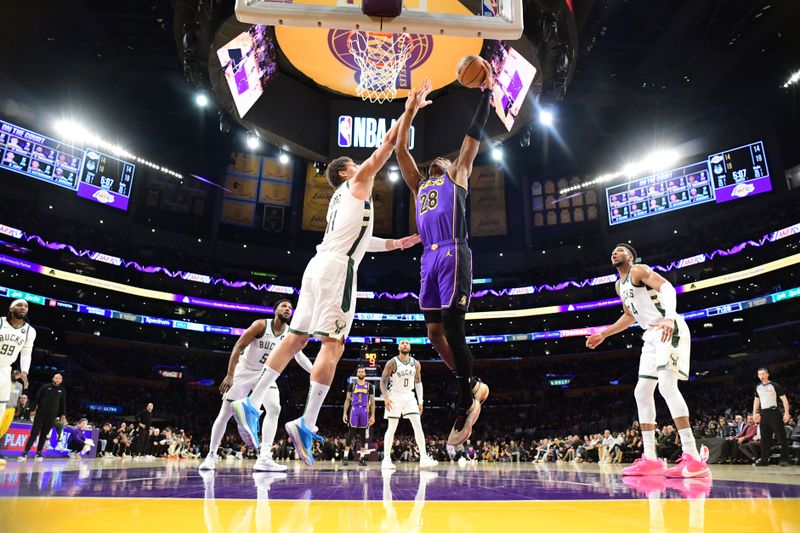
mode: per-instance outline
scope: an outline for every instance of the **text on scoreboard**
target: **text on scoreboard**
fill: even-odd
[[[61,141],[53,139],[4,121],[0,120],[0,167],[30,177],[72,190],[80,197],[127,211],[135,170],[135,165],[93,149],[82,149]]]
[[[747,145],[709,155],[705,160],[650,176],[606,188],[609,223],[613,225],[661,214],[691,206],[711,202],[722,203],[767,192],[772,190],[763,141],[757,141]]]

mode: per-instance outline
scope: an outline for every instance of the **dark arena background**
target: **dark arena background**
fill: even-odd
[[[0,431],[0,532],[87,531],[431,531],[800,531],[800,34],[800,1],[413,0],[397,18],[370,16],[373,4],[330,0],[131,0],[126,2],[18,0],[3,5],[0,120],[0,403],[7,403]],[[430,77],[432,103],[414,118],[409,153],[423,171],[438,157],[457,158],[482,92],[457,82],[456,65],[464,55],[481,55],[494,76],[493,100],[469,181],[466,227],[472,252],[472,289],[464,326],[475,373],[491,390],[468,440],[454,447],[446,444],[461,405],[459,383],[433,347],[419,303],[421,262],[430,242],[387,253],[367,252],[358,268],[355,316],[329,391],[319,412],[310,468],[283,425],[305,415],[310,375],[292,360],[276,381],[278,400],[262,422],[278,427],[272,446],[249,447],[232,418],[212,451],[211,430],[219,411],[232,405],[220,393],[237,340],[258,319],[268,319],[259,334],[271,339],[276,304],[286,298],[296,310],[304,271],[331,224],[326,215],[333,190],[324,177],[327,163],[343,155],[361,164],[380,146],[413,90]],[[659,311],[671,286],[689,333],[691,363],[678,385],[689,410],[689,427],[674,421],[660,386],[669,369],[643,376],[643,330],[635,323],[591,350],[592,338],[633,308],[617,296],[619,245],[630,245],[663,285],[644,302]],[[426,450],[420,450],[410,423],[400,420],[393,442],[384,447],[387,422],[379,379],[405,338],[420,368],[425,397],[418,395]],[[394,155],[376,175],[372,197],[375,236],[392,241],[418,232],[415,202]],[[375,394],[374,424],[360,432],[364,457],[343,419],[350,385],[361,366]],[[657,379],[655,433],[640,426],[637,391]],[[313,337],[303,350],[313,364],[322,344]],[[381,59],[359,57],[359,35]],[[644,459],[649,435],[654,435],[656,460]],[[272,346],[263,342],[256,380]],[[653,475],[629,475],[643,465],[659,470]],[[659,349],[679,346],[677,330]]]

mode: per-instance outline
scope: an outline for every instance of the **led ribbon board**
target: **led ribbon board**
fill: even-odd
[[[243,333],[244,329],[168,319],[123,312],[50,298],[5,287],[0,287],[0,297],[19,298],[34,304],[43,305],[62,310],[106,318],[124,320],[140,324],[224,335],[239,336]],[[787,290],[746,300],[684,313],[683,318],[687,321],[739,312],[756,307],[783,302],[800,296],[800,286]],[[467,337],[467,343],[473,344],[534,341],[585,336],[600,332],[609,325],[527,333],[472,336]],[[396,345],[400,339],[407,339],[412,344],[429,344],[428,337],[379,337],[351,336],[346,341],[352,343],[372,343]]]
[[[253,290],[285,294],[299,294],[299,289],[289,286],[273,284],[260,284],[244,280],[232,281],[220,278],[178,270],[172,270],[159,266],[144,266],[136,262],[89,250],[80,250],[68,244],[47,241],[38,235],[29,235],[17,228],[0,224],[0,234],[28,242],[32,241],[42,247],[52,250],[65,250],[77,257],[86,258],[120,267],[131,268],[143,273],[150,274],[160,273],[171,278],[180,278],[187,281],[237,288],[249,287]],[[762,236],[756,240],[749,240],[735,245],[728,249],[720,249],[673,261],[667,265],[649,265],[654,270],[665,273],[713,260],[717,257],[725,257],[738,254],[750,247],[760,248],[769,242],[773,242],[800,234],[800,222]],[[472,293],[472,298],[479,298],[491,295],[496,297],[532,294],[545,291],[556,292],[572,287],[581,288],[613,283],[618,279],[614,273],[604,276],[585,279],[581,281],[564,281],[553,285],[547,284],[524,287],[480,290]],[[379,293],[371,291],[357,291],[357,297],[361,299],[380,299],[385,298],[395,300],[419,297],[415,292]]]
[[[67,272],[8,256],[0,253],[0,263],[9,266],[63,280],[90,286],[143,297],[229,311],[248,312],[260,314],[272,314],[273,307],[213,300],[146,289],[102,279]],[[587,311],[621,304],[619,298],[608,299],[525,309],[466,313],[466,319],[470,321],[477,320],[504,319]],[[676,287],[676,292],[680,294],[710,288],[751,278],[800,263],[800,253],[736,272],[726,274]],[[424,321],[424,316],[419,313],[398,314],[376,313],[356,313],[355,319],[365,321]]]

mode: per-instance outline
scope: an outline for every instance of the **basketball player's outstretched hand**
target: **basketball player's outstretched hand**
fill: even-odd
[[[664,319],[657,322],[650,324],[650,327],[657,328],[662,330],[662,335],[661,342],[666,342],[670,341],[673,335],[674,327],[675,322],[671,319]]]
[[[387,411],[391,411],[393,403],[392,402],[388,397],[386,397],[384,398],[384,402],[385,410]]]
[[[417,91],[416,97],[417,103],[416,105],[417,109],[421,109],[433,103],[431,100],[427,100],[427,96],[429,95],[432,90],[432,82],[430,78],[426,77]]]
[[[409,236],[401,238],[396,240],[397,249],[404,250],[416,245],[420,243],[421,239],[418,234],[414,234]]]
[[[589,336],[588,336],[585,344],[587,348],[594,349],[601,344],[604,340],[603,336],[599,334],[594,334]]]
[[[228,375],[227,374],[221,383],[219,389],[221,394],[225,394],[231,387],[233,383],[233,376]]]

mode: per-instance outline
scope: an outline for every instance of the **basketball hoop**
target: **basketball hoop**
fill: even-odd
[[[396,81],[411,54],[412,40],[408,34],[401,34],[351,31],[347,37],[347,47],[360,70],[360,75],[356,90],[356,94],[364,100],[368,100],[372,103],[381,103],[394,100],[397,92]]]

